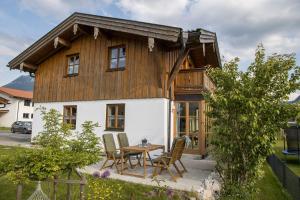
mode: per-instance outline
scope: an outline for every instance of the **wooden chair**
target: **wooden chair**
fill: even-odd
[[[180,177],[184,177],[182,175],[182,173],[187,172],[187,171],[181,160],[180,160],[182,156],[185,146],[185,138],[183,137],[179,137],[181,138],[175,138],[173,142],[171,151],[168,153],[163,154],[159,157],[153,160],[154,164],[153,178],[154,177],[158,175],[158,169],[160,169],[159,175],[161,173],[163,169],[166,169],[171,176],[172,180],[174,180],[176,183],[176,176],[174,176],[170,169],[172,165],[174,166],[176,170]],[[180,170],[176,164],[176,161],[178,161],[181,165],[183,169],[184,170]]]
[[[100,170],[101,170],[108,167],[112,168],[115,165],[116,168],[118,173],[120,173],[120,171],[118,167],[119,164],[121,164],[121,154],[116,147],[115,142],[113,136],[113,134],[109,133],[111,134],[103,134],[102,139],[103,137],[104,149],[105,147],[106,157],[107,157]],[[106,165],[108,161],[112,161],[114,162],[110,165],[106,166]],[[128,159],[127,154],[124,159],[124,162],[127,162]]]
[[[129,143],[128,138],[126,133],[118,133],[118,135],[117,136],[120,149],[124,147],[128,147],[129,145]],[[138,163],[141,167],[142,166],[140,160],[142,156],[142,153],[138,152],[128,152],[125,154],[129,157],[128,158],[131,168],[134,168],[132,167],[136,165],[133,165],[131,161],[131,157],[135,156],[137,158],[138,162],[137,165]]]

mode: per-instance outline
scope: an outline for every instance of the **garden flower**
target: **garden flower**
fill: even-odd
[[[174,191],[170,188],[167,188],[166,193],[168,197],[169,198],[170,198],[174,195]]]
[[[101,175],[100,177],[103,178],[108,178],[110,175],[110,171],[109,170],[105,170]]]
[[[99,171],[94,171],[96,172],[93,172],[92,176],[96,178],[100,178],[101,176]]]

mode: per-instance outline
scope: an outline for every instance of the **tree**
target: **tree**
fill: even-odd
[[[223,69],[213,69],[209,70],[209,74],[215,83],[217,89],[212,93],[206,94],[205,97],[212,110],[208,114],[213,120],[211,141],[212,145],[212,152],[217,162],[217,169],[224,182],[223,192],[222,193],[224,198],[233,199],[245,199],[250,198],[254,191],[256,191],[255,184],[262,175],[262,165],[268,155],[272,153],[272,145],[276,139],[276,135],[282,128],[286,127],[289,119],[299,113],[299,106],[285,103],[290,93],[299,89],[299,68],[296,64],[295,55],[282,55],[274,54],[266,58],[265,54],[265,50],[261,44],[256,51],[254,62],[250,65],[247,71],[243,72],[238,70],[238,58],[224,64]]]

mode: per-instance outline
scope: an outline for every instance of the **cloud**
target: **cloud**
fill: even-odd
[[[22,38],[18,38],[20,37],[10,35],[3,32],[0,32],[0,56],[4,56],[13,57],[17,55],[22,50],[23,50],[28,47],[31,42],[26,39],[26,37]]]
[[[300,12],[300,1],[296,0],[283,1],[281,0],[253,0],[245,2],[244,0],[175,0],[170,3],[169,1],[157,0],[153,1],[139,0],[119,0],[118,5],[125,13],[130,14],[132,18],[151,22],[168,24],[183,27],[188,30],[200,27],[216,32],[219,40],[221,54],[227,59],[237,56],[241,58],[244,63],[249,63],[253,57],[257,44],[262,42],[265,46],[268,53],[278,52],[279,53],[290,53],[295,52],[300,54]]]
[[[61,19],[65,18],[75,11],[78,11],[99,14],[99,12],[104,12],[103,8],[111,3],[111,0],[71,0],[73,1],[65,0],[21,0],[19,6],[22,10],[27,10],[37,14],[40,16],[45,17],[50,17],[61,20]]]

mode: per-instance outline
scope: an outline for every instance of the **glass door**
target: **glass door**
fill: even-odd
[[[185,136],[189,137],[190,141],[186,150],[185,149],[185,153],[200,153],[199,150],[199,119],[200,121],[199,114],[199,102],[177,102],[175,103],[176,109],[175,129],[176,133],[175,136],[179,137],[184,136]]]

